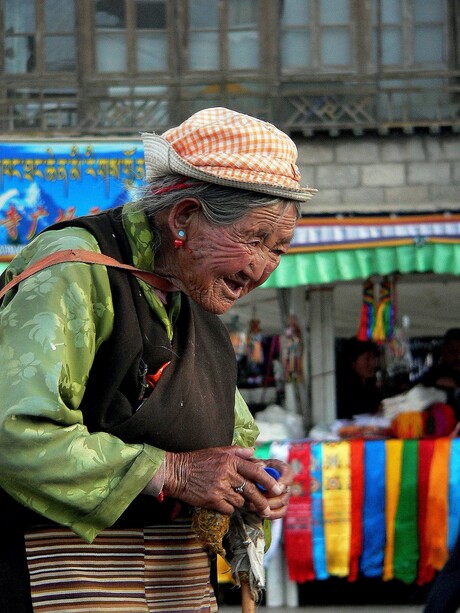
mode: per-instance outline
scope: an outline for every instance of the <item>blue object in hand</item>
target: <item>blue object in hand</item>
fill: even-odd
[[[280,477],[280,473],[275,469],[271,467],[265,467],[264,470],[272,477],[276,480]],[[262,491],[266,491],[266,488],[262,485],[260,483],[256,483],[256,486]]]

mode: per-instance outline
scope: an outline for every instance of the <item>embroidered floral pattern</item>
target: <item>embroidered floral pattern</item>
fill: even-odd
[[[105,267],[66,262],[37,273],[7,294],[0,307],[0,463],[0,484],[25,505],[67,526],[89,541],[114,521],[150,479],[163,462],[164,452],[147,445],[129,445],[106,433],[89,433],[78,410],[96,351],[112,332],[114,313],[108,277]],[[46,232],[24,248],[11,264],[6,275],[6,281],[43,255],[68,248],[99,250],[95,238],[83,228]],[[139,268],[153,269],[150,229],[144,214],[137,213],[131,218],[129,214],[124,221],[133,251],[133,261]],[[252,445],[257,432],[247,406],[237,394],[234,443]],[[168,314],[152,289],[143,284],[143,290],[153,310],[172,335],[173,323],[180,309],[180,294],[176,296]],[[31,464],[35,467],[33,481],[30,472]],[[60,461],[64,452],[67,461]]]

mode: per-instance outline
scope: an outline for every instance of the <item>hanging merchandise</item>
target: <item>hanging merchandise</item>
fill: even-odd
[[[246,341],[246,349],[245,354],[239,364],[239,385],[245,387],[261,386],[263,384],[264,376],[263,368],[264,360],[263,339],[260,327],[260,321],[254,318],[250,321]]]
[[[267,362],[265,370],[264,386],[274,385],[278,391],[282,390],[284,380],[281,363],[279,359],[280,355],[280,336],[274,335],[270,342]]]
[[[374,319],[374,285],[370,278],[363,283],[363,295],[359,326],[357,336],[358,340],[365,341],[370,339],[371,337]]]
[[[380,286],[380,295],[379,302],[375,310],[375,316],[372,329],[372,340],[381,346],[392,338],[393,330],[393,318],[394,314],[393,310],[392,293],[392,285],[389,277],[384,277]]]
[[[302,381],[303,375],[303,367],[302,363],[303,351],[303,344],[301,330],[297,319],[295,315],[288,316],[288,325],[280,339],[281,349],[281,353],[285,382],[298,382]]]
[[[291,580],[299,582],[345,576],[351,582],[369,579],[397,580],[405,584],[427,585],[444,564],[451,548],[459,537],[460,517],[459,482],[460,438],[443,436],[439,438],[417,440],[405,439],[330,441],[298,441],[288,443],[288,460],[294,473],[294,480],[288,511],[283,521],[286,563]],[[359,555],[359,573],[356,568]]]
[[[248,366],[251,367],[257,366],[263,363],[264,359],[262,340],[262,335],[260,327],[260,320],[256,319],[252,319],[249,324],[249,331],[247,337],[247,354]]]
[[[405,379],[409,382],[413,368],[413,359],[410,347],[409,336],[410,318],[406,314],[402,318],[402,325],[395,325],[393,331],[392,337],[385,346],[385,358],[387,374],[389,378]]]
[[[247,348],[247,336],[246,332],[242,330],[241,325],[239,321],[239,315],[237,314],[232,317],[232,318],[228,325],[229,336],[233,346],[237,360],[241,360],[246,354]]]

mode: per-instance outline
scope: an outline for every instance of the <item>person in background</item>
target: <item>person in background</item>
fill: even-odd
[[[345,342],[342,355],[337,366],[337,387],[336,391],[337,405],[337,419],[351,419],[354,415],[363,414],[374,414],[379,411],[382,399],[382,392],[377,381],[379,350],[376,344],[371,341],[362,341],[352,337]]]
[[[447,330],[443,338],[439,361],[432,366],[420,379],[418,382],[428,387],[435,387],[444,390],[447,395],[446,401],[454,410],[457,420],[460,420],[460,328],[452,328]]]
[[[0,554],[0,611],[19,613],[122,610],[131,613],[218,610],[210,569],[210,556],[193,526],[194,516],[205,508],[211,518],[231,517],[243,507],[261,521],[282,518],[286,513],[293,476],[288,464],[277,460],[256,461],[252,451],[259,431],[237,387],[236,357],[227,331],[218,316],[228,311],[237,300],[265,282],[288,250],[302,203],[316,191],[300,186],[296,147],[290,138],[269,123],[220,107],[202,110],[162,135],[143,134],[147,184],[141,199],[99,214],[63,222],[44,231],[18,254],[8,268],[3,282],[9,282],[41,257],[68,249],[99,252],[157,274],[156,288],[119,269],[78,262],[60,263],[36,273],[7,292],[0,307],[0,468],[2,535]],[[266,465],[279,471],[278,481],[267,474]]]

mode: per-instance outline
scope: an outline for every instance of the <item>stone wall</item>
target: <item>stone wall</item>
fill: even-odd
[[[338,137],[294,138],[299,150],[299,167],[302,174],[302,183],[316,188],[320,191],[312,200],[304,206],[304,213],[339,212],[440,211],[460,209],[460,136],[452,133],[411,135],[398,134],[382,136]]]

